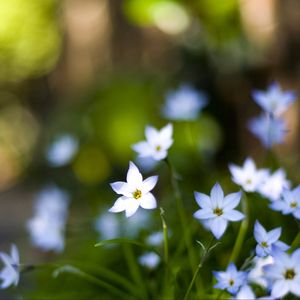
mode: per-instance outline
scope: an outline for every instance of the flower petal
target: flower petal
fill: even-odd
[[[222,205],[224,197],[224,194],[222,189],[219,183],[216,183],[213,187],[210,194],[211,201],[213,205],[214,209],[216,207],[223,207],[220,205]]]
[[[139,142],[133,145],[132,146],[131,148],[136,152],[138,153],[140,157],[144,157],[151,156],[152,150],[152,149],[149,144],[145,141],[141,141],[143,142]]]
[[[210,224],[210,228],[213,234],[216,238],[216,239],[220,239],[221,237],[224,233],[227,227],[228,222],[224,219],[220,217],[216,217],[215,219],[211,219]]]
[[[268,242],[271,243],[272,243],[276,242],[279,238],[281,234],[281,228],[276,228],[272,230],[267,233],[268,238]]]
[[[277,299],[282,297],[288,293],[289,289],[288,283],[284,280],[278,280],[276,281],[275,281],[272,287],[272,289],[271,296]]]
[[[129,168],[127,174],[127,183],[131,185],[132,186],[138,186],[142,183],[143,179],[141,173],[140,173],[138,168],[137,167],[133,162],[129,162]]]
[[[120,212],[126,210],[126,201],[127,197],[121,196],[123,197],[120,197],[116,200],[114,204],[109,210],[109,212],[115,213]]]
[[[141,188],[143,193],[147,193],[152,190],[155,186],[158,180],[158,176],[152,176],[150,177],[149,177],[142,182],[142,186]]]
[[[137,210],[139,208],[140,202],[134,199],[127,199],[126,202],[126,217],[129,217],[133,215]]]
[[[201,209],[197,211],[192,215],[196,218],[199,219],[208,219],[215,218],[216,216],[212,211],[211,209]]]
[[[243,214],[240,212],[236,210],[229,210],[231,211],[227,211],[225,212],[224,210],[223,218],[224,218],[230,221],[239,221],[245,218],[244,214]]]
[[[259,243],[268,241],[267,240],[267,233],[263,226],[260,224],[258,220],[256,220],[254,227],[254,234],[255,240]]]
[[[212,209],[212,205],[211,202],[210,197],[205,194],[197,192],[194,192],[195,199],[197,203],[201,208],[208,209]]]
[[[159,137],[159,133],[158,132],[154,127],[150,126],[146,126],[145,131],[145,135],[148,142],[148,143],[152,145],[156,143]]]
[[[11,257],[14,264],[17,265],[19,264],[19,253],[17,248],[15,244],[12,244],[11,249]]]
[[[152,193],[148,193],[146,194],[141,198],[140,203],[141,207],[145,209],[153,209],[157,207],[156,199],[155,198]]]
[[[241,199],[241,192],[236,192],[238,193],[232,193],[228,195],[224,198],[223,207],[224,211],[231,210],[236,207],[239,203]]]
[[[125,182],[118,181],[110,184],[111,188],[118,194],[124,195],[128,197],[130,197],[133,191],[133,189]]]

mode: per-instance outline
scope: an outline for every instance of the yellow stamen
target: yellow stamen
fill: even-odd
[[[142,192],[141,191],[137,189],[134,193],[133,191],[133,198],[138,199],[142,197]]]

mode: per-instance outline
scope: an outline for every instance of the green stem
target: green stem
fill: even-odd
[[[245,216],[245,217],[240,226],[239,232],[229,260],[229,264],[231,262],[235,263],[237,259],[239,256],[245,237],[248,229],[249,223],[249,213],[247,201],[247,197],[245,193],[243,193],[242,200],[242,210]]]
[[[122,244],[124,253],[130,273],[132,278],[135,282],[138,287],[140,287],[142,294],[142,298],[144,299],[148,299],[148,295],[146,286],[141,275],[139,267],[134,256],[132,248],[130,244]]]
[[[187,249],[190,265],[191,268],[193,273],[196,271],[195,267],[197,263],[195,254],[193,250],[192,240],[191,235],[184,208],[182,197],[179,186],[178,180],[178,176],[168,158],[166,158],[165,161],[169,168],[171,175],[171,182],[175,197],[176,201],[176,204],[179,217],[183,232],[183,236],[185,244]],[[203,285],[202,286],[201,278],[198,282],[197,288],[199,293],[199,295]]]
[[[164,244],[164,258],[166,266],[168,266],[168,234],[168,230],[167,225],[164,218],[164,212],[163,208],[160,207],[160,215],[162,223],[163,232]]]
[[[198,265],[195,271],[192,279],[190,283],[184,298],[184,300],[187,300],[188,298],[195,281],[199,272],[202,267],[207,256],[210,250],[210,247],[214,239],[214,237],[213,236],[207,247],[205,248],[199,264]]]

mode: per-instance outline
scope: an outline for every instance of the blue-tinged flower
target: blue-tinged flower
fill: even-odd
[[[45,251],[52,250],[60,253],[64,248],[64,233],[66,220],[68,212],[69,198],[69,194],[53,186],[45,189],[40,192],[37,198],[35,206],[35,214],[27,223],[27,228],[29,232],[32,243],[37,247]]]
[[[238,291],[240,287],[246,284],[247,278],[247,272],[239,271],[237,269],[234,263],[230,263],[225,272],[221,271],[222,272],[218,272],[214,271],[213,273],[218,282],[217,283],[214,287],[222,290],[226,290],[231,294],[235,295]]]
[[[271,289],[271,296],[275,298],[282,298],[290,292],[300,298],[300,249],[298,249],[290,255],[278,249],[274,249],[272,254],[274,258],[274,263],[270,265],[264,267],[265,276],[272,282]]]
[[[289,246],[279,240],[279,238],[281,234],[281,228],[276,228],[268,232],[265,229],[258,221],[255,222],[254,231],[254,235],[256,242],[257,240],[256,252],[257,256],[262,257],[264,257],[272,254],[272,250],[276,247],[283,251],[286,251],[289,247]]]
[[[164,237],[163,233],[162,231],[158,231],[153,233],[147,237],[146,242],[148,245],[155,246],[159,246],[163,243]]]
[[[266,177],[264,182],[259,186],[258,190],[261,195],[267,198],[271,201],[275,201],[279,199],[281,195],[284,190],[290,187],[290,183],[286,178],[286,174],[284,170],[282,169],[278,169],[272,174]]]
[[[267,91],[263,91],[255,90],[252,93],[252,98],[253,96],[255,102],[266,112],[276,115],[278,115],[282,113],[287,110],[288,107],[295,101],[297,97],[294,91],[283,91],[277,82],[275,82],[268,87]]]
[[[232,300],[245,300],[256,299],[256,295],[254,293],[252,289],[249,285],[246,284],[241,287],[236,295]]]
[[[127,182],[115,182],[111,184],[112,189],[118,194],[123,195],[118,198],[114,204],[108,211],[115,213],[125,211],[126,213],[126,217],[132,216],[137,210],[140,206],[145,209],[154,209],[157,205],[155,197],[150,192],[155,186],[158,180],[158,176],[152,176],[144,180],[141,174],[138,169],[134,163],[130,162],[129,165],[129,169],[127,173]]]
[[[262,114],[258,117],[253,118],[249,121],[248,126],[249,130],[260,140],[264,147],[271,148],[275,144],[279,144],[283,143],[287,130],[286,125],[284,120],[280,118],[275,118],[269,115]]]
[[[158,130],[151,126],[146,126],[145,132],[146,140],[137,143],[132,146],[132,149],[138,153],[139,157],[150,157],[157,161],[165,159],[167,156],[168,152],[167,152],[173,143],[172,135],[173,133],[173,128],[172,124],[168,124],[160,130]]]
[[[270,204],[270,208],[277,211],[281,211],[283,215],[292,214],[296,219],[300,219],[300,184],[299,186],[292,190],[285,189],[282,193],[282,197],[278,200],[273,202]]]
[[[257,169],[255,165],[255,163],[251,158],[247,158],[244,163],[242,167],[232,164],[228,165],[232,176],[232,181],[239,185],[247,192],[255,192],[269,174],[269,170],[265,169]]]
[[[1,282],[0,289],[4,289],[10,286],[11,285],[15,285],[16,287],[19,281],[20,271],[19,253],[17,247],[14,245],[12,245],[11,250],[11,254],[9,255],[3,252],[0,252],[0,258],[4,264],[4,268],[0,271],[0,278]]]
[[[79,144],[77,139],[71,135],[65,134],[58,138],[49,148],[46,155],[47,159],[52,166],[57,167],[65,165],[69,163],[77,152]]]
[[[154,252],[149,252],[145,253],[137,259],[139,260],[140,265],[144,266],[150,269],[155,269],[159,264],[161,260],[159,256]]]
[[[165,105],[162,110],[163,114],[167,119],[174,120],[184,120],[188,121],[197,119],[198,116],[202,109],[208,104],[207,97],[203,92],[197,91],[189,85],[183,85],[177,90],[168,92],[166,96],[166,101]]]
[[[201,209],[194,213],[194,217],[206,223],[206,227],[210,229],[214,236],[218,239],[223,235],[227,227],[229,221],[239,221],[243,219],[244,215],[240,212],[233,209],[239,204],[241,197],[241,192],[232,193],[224,197],[223,191],[220,185],[217,182],[212,189],[210,195],[210,197],[204,194],[195,191],[195,198],[197,202]]]

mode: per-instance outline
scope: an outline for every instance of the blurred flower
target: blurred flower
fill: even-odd
[[[258,221],[255,222],[254,231],[254,235],[256,242],[257,240],[256,252],[257,256],[261,257],[265,257],[272,254],[272,251],[274,247],[276,247],[283,251],[286,251],[289,247],[289,246],[279,240],[279,238],[281,234],[281,228],[276,228],[268,232],[265,229]]]
[[[106,240],[115,238],[120,237],[121,233],[120,227],[120,223],[116,215],[111,214],[104,212],[106,213],[101,214],[96,220],[94,224],[97,231],[100,235],[100,239],[102,239]]]
[[[137,156],[135,160],[136,163],[139,168],[146,172],[150,172],[151,171],[158,165],[158,161],[149,156],[150,157],[143,157]]]
[[[240,289],[236,295],[234,299],[239,300],[243,300],[256,299],[256,297],[252,289],[249,285],[243,285]]]
[[[265,278],[263,270],[263,267],[274,262],[274,258],[271,256],[263,257],[259,257],[255,256],[253,260],[254,265],[251,269],[248,275],[248,281],[249,281],[262,287],[265,288],[265,289],[269,287],[269,281]]]
[[[247,192],[255,192],[264,179],[268,176],[269,172],[267,169],[256,169],[255,163],[254,162],[251,158],[247,158],[244,163],[242,168],[237,166],[238,165],[230,164],[229,167],[232,177],[232,181],[241,186]]]
[[[278,169],[278,170],[273,173],[273,174],[268,176],[262,184],[260,185],[258,190],[260,194],[272,201],[278,200],[282,193],[285,188],[289,188],[290,184],[290,183],[286,178],[286,174],[284,170],[282,169]]]
[[[275,144],[279,144],[283,142],[285,136],[287,131],[285,121],[279,118],[275,118],[272,116],[262,114],[258,117],[251,119],[248,125],[249,130],[260,140],[264,147],[271,148]]]
[[[219,240],[224,233],[227,227],[229,221],[239,221],[243,219],[244,215],[238,211],[233,209],[239,204],[241,197],[241,192],[232,193],[224,197],[223,191],[220,185],[217,182],[212,189],[210,195],[210,197],[206,195],[201,193],[195,192],[195,196],[196,202],[202,208],[194,213],[194,217],[198,219],[207,221],[206,224],[216,238]]]
[[[8,287],[13,284],[13,285],[17,286],[19,279],[20,272],[19,267],[20,264],[19,259],[19,253],[17,247],[13,244],[11,248],[11,254],[9,255],[3,252],[0,252],[0,258],[4,264],[4,268],[0,271],[0,278],[2,281],[0,287],[2,289],[4,289]]]
[[[247,279],[247,272],[237,271],[235,264],[231,263],[230,263],[225,272],[218,272],[214,271],[213,273],[217,280],[218,281],[216,285],[214,285],[214,288],[217,288],[222,290],[226,290],[230,293],[234,295],[238,292],[239,288],[245,284]]]
[[[49,148],[46,155],[49,162],[52,166],[56,167],[63,166],[69,163],[76,153],[78,149],[78,141],[73,136],[66,134],[57,139]]]
[[[266,266],[263,268],[266,277],[270,279],[272,283],[271,288],[271,296],[275,298],[281,298],[290,292],[291,293],[300,298],[300,249],[298,249],[289,255],[282,251],[278,249],[274,249],[273,254],[274,259],[274,263]]]
[[[146,140],[135,144],[132,147],[133,150],[137,152],[140,157],[151,157],[155,160],[161,160],[167,157],[167,151],[173,143],[172,135],[173,133],[173,128],[172,124],[168,124],[160,130],[158,130],[151,126],[146,126],[145,132]]]
[[[167,118],[173,120],[193,120],[197,119],[198,115],[203,107],[207,105],[207,98],[205,94],[197,91],[188,85],[183,85],[176,91],[172,91],[167,93],[165,106],[163,108],[163,115]]]
[[[163,233],[162,231],[158,231],[153,233],[147,237],[146,242],[149,245],[154,246],[158,246],[162,244],[164,239]]]
[[[146,267],[150,269],[155,269],[158,265],[160,263],[160,259],[159,255],[158,255],[154,252],[147,252],[138,258],[138,260],[141,265]]]
[[[278,200],[271,203],[270,206],[273,210],[280,211],[285,215],[290,214],[292,214],[296,219],[300,219],[300,184],[299,186],[292,190],[285,189],[282,193],[282,197]]]
[[[64,230],[68,211],[69,197],[67,193],[53,186],[44,189],[43,191],[39,193],[35,206],[35,216],[27,222],[27,228],[30,234],[32,243],[36,246],[46,251],[49,250],[53,250],[60,253],[64,248]]]
[[[157,206],[155,197],[150,192],[156,184],[159,176],[152,176],[144,180],[141,174],[138,169],[134,163],[130,162],[129,165],[129,169],[127,173],[127,182],[116,182],[111,184],[112,189],[118,194],[124,195],[117,199],[113,206],[109,210],[109,212],[117,213],[125,210],[126,214],[126,218],[132,216],[137,210],[140,206],[145,209],[153,209]]]
[[[252,93],[254,100],[265,112],[270,113],[276,115],[278,115],[282,113],[287,110],[288,107],[295,101],[297,97],[295,93],[292,91],[288,91],[284,92],[281,88],[277,82],[275,82],[268,87],[267,91],[263,91],[255,90]]]

